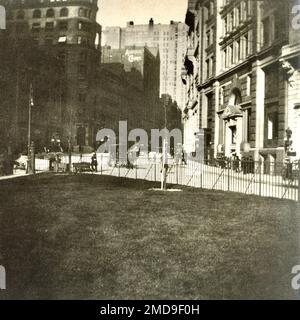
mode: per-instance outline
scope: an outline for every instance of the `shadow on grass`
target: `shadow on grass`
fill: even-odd
[[[52,175],[40,175],[8,181],[2,181],[0,185],[0,262],[7,269],[7,291],[0,293],[4,298],[25,299],[55,299],[60,298],[93,299],[203,299],[296,298],[291,287],[291,267],[299,262],[299,205],[294,202],[262,198],[231,193],[184,188],[182,193],[166,193],[148,190],[159,185],[151,182],[93,175],[56,176]]]

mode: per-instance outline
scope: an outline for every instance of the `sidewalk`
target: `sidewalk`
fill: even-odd
[[[19,177],[26,176],[28,175],[25,170],[17,170],[13,175],[1,176],[0,177],[0,181],[2,180],[6,180],[15,178]]]

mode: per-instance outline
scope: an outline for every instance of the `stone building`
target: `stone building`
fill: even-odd
[[[241,158],[245,151],[250,151],[255,160],[261,160],[270,162],[281,161],[286,156],[285,147],[286,131],[288,127],[293,131],[294,149],[300,157],[300,146],[298,141],[300,122],[299,112],[300,92],[299,70],[300,66],[299,56],[300,46],[299,36],[291,25],[294,1],[208,0],[189,1],[186,22],[189,28],[187,53],[184,62],[185,68],[181,79],[185,83],[187,100],[183,115],[184,129],[184,143],[187,151],[194,151],[198,135],[205,134],[205,158],[212,158],[220,154],[230,157],[234,154]]]
[[[61,99],[62,114],[58,132],[49,133],[50,137],[53,135],[60,136],[64,141],[71,137],[73,146],[80,145],[87,146],[92,144],[94,131],[92,114],[86,108],[87,91],[95,76],[95,66],[100,63],[101,45],[100,47],[101,27],[96,21],[96,16],[98,9],[97,0],[68,0],[62,1],[46,0],[42,1],[38,0],[13,0],[8,2],[7,7],[7,33],[11,39],[15,39],[16,42],[21,41],[29,35],[36,45],[41,48],[46,48],[49,53],[56,57],[58,62],[62,64],[64,69],[64,81],[61,85],[62,94]]]
[[[150,48],[159,48],[161,65],[160,66],[160,95],[166,94],[170,95],[180,108],[185,104],[184,97],[185,99],[184,89],[180,79],[180,76],[182,68],[182,60],[186,50],[186,37],[187,27],[184,23],[172,21],[168,24],[155,24],[152,18],[148,24],[140,25],[135,25],[133,21],[127,23],[127,26],[123,28],[119,27],[107,27],[103,32],[103,45],[112,47],[110,49],[124,49],[125,47],[138,46],[146,46]]]
[[[21,53],[25,44],[33,52],[40,51],[45,53],[55,61],[61,72],[54,74],[57,79],[52,78],[48,71],[43,72],[45,81],[48,82],[49,91],[40,89],[38,77],[32,72],[31,78],[27,77],[23,88],[18,91],[14,85],[9,86],[19,98],[18,108],[11,109],[12,119],[17,118],[20,111],[28,109],[28,98],[30,84],[33,88],[33,98],[35,104],[43,107],[43,114],[37,106],[33,111],[32,122],[32,139],[40,145],[47,145],[53,137],[60,139],[65,150],[68,148],[70,138],[74,152],[89,152],[94,148],[97,131],[103,128],[118,128],[118,120],[128,120],[129,126],[133,128],[142,127],[148,130],[156,125],[156,121],[160,118],[156,113],[159,102],[159,54],[157,48],[153,49],[143,47],[134,49],[128,47],[127,51],[139,50],[139,58],[136,52],[130,53],[127,57],[135,56],[134,61],[127,60],[119,61],[117,65],[110,62],[101,64],[101,26],[96,22],[97,6],[97,0],[66,0],[62,1],[46,0],[13,0],[3,2],[7,9],[7,30],[3,32],[3,37],[8,38],[13,47],[18,46],[14,76],[15,80],[22,69],[23,60]],[[28,120],[24,114],[23,122],[13,122],[13,126],[19,131],[19,138],[13,138],[17,140],[24,137],[21,144],[26,146],[26,133]],[[42,68],[42,60],[35,57],[33,63],[41,72]],[[56,71],[49,63],[44,62],[46,67]],[[137,58],[141,61],[140,68],[137,67]],[[40,121],[44,115],[46,121]],[[14,103],[11,99],[9,104]],[[4,81],[8,86],[8,81]]]

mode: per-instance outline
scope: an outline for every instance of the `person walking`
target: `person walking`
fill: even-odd
[[[97,172],[97,165],[98,167],[97,157],[96,153],[94,153],[91,159],[91,167],[93,172]]]

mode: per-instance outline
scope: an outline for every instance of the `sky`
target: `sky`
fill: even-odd
[[[98,14],[98,21],[103,27],[110,26],[125,26],[127,21],[134,21],[135,24],[147,24],[152,17],[155,23],[169,23],[171,20],[184,22],[187,5],[188,0],[98,0],[99,11]]]

